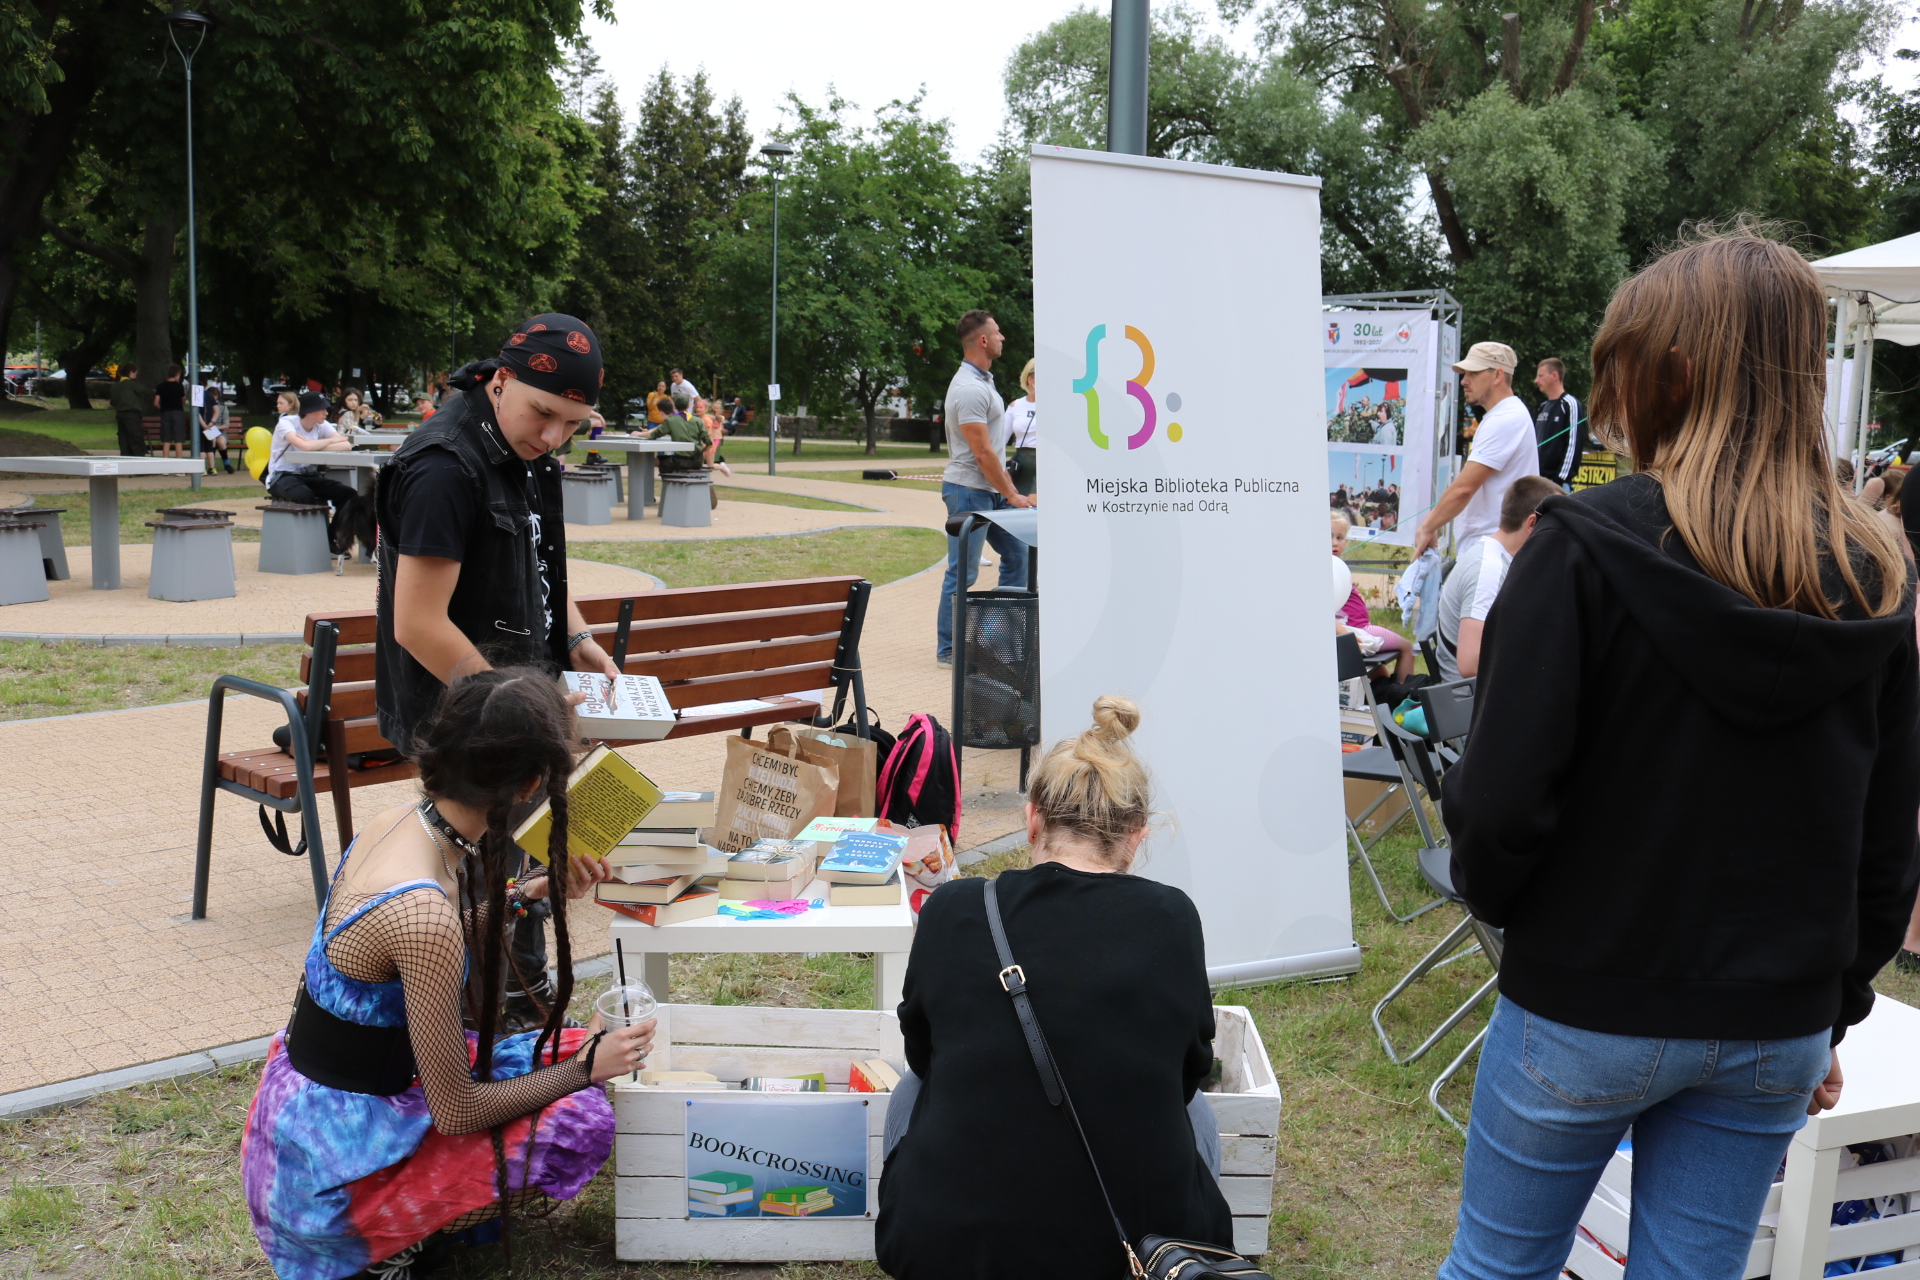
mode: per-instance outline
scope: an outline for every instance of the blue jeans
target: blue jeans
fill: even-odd
[[[985,528],[978,528],[965,540],[970,544],[963,553],[967,566],[965,581],[967,589],[972,587],[978,575],[982,539],[988,542],[1001,557],[1000,586],[1025,588],[1027,581],[1027,549],[1024,543],[991,522],[982,522]],[[960,538],[949,535],[947,566],[943,582],[937,626],[937,657],[950,659],[953,649],[953,603],[959,580],[959,565],[963,557]],[[996,491],[942,482],[942,497],[950,517],[967,512],[998,511],[1011,505]]]
[[[1742,1274],[1765,1199],[1792,1137],[1805,1123],[1808,1097],[1830,1070],[1829,1032],[1760,1042],[1646,1038],[1589,1032],[1536,1016],[1502,997],[1489,1028],[1475,1083],[1456,1236],[1438,1280],[1555,1280],[1569,1255],[1577,1224],[1605,1166],[1631,1125],[1633,1142],[1632,1207],[1627,1280],[1736,1280]]]

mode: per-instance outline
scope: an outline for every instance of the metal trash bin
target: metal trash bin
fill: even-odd
[[[1037,552],[1030,542],[1029,587],[955,592],[952,734],[956,747],[1021,751],[1019,789],[1025,792],[1032,748],[1040,743],[1041,719],[1039,600],[1037,593]],[[964,539],[980,523],[980,515],[968,514],[949,522],[949,531]]]

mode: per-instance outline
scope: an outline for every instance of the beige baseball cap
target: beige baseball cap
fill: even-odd
[[[1481,342],[1473,345],[1464,359],[1451,366],[1455,371],[1466,372],[1499,369],[1512,374],[1517,366],[1517,355],[1510,346],[1497,342]]]

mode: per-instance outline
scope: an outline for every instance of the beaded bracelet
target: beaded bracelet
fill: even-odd
[[[508,880],[506,888],[506,901],[508,909],[515,917],[524,917],[528,914],[527,900],[517,877]]]

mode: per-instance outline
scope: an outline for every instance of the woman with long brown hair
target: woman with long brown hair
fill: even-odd
[[[1505,931],[1499,998],[1477,1070],[1457,1234],[1441,1280],[1557,1278],[1600,1172],[1631,1127],[1634,1205],[1626,1275],[1634,1279],[1732,1280],[1742,1274],[1770,1182],[1804,1117],[1836,1103],[1843,1084],[1836,1044],[1872,1007],[1872,979],[1899,946],[1920,874],[1920,676],[1908,563],[1886,529],[1836,482],[1823,431],[1825,300],[1813,272],[1792,248],[1746,230],[1698,235],[1617,289],[1593,346],[1593,418],[1632,454],[1637,473],[1573,496],[1548,498],[1486,624],[1474,725],[1466,752],[1443,786],[1455,886],[1480,919]]]
[[[550,673],[526,667],[486,670],[451,683],[416,743],[423,797],[378,815],[343,858],[313,936],[289,1025],[273,1042],[243,1138],[243,1181],[256,1232],[280,1280],[406,1279],[435,1242],[535,1197],[571,1198],[597,1173],[612,1147],[613,1118],[599,1082],[636,1068],[651,1042],[654,1023],[608,1032],[565,1022],[573,976],[565,910],[554,911],[558,987],[540,1030],[496,1038],[509,955],[506,925],[527,901],[584,894],[607,871],[566,857],[566,791],[578,732],[566,697]],[[522,859],[508,826],[517,808],[542,793],[551,805],[550,877],[512,878]]]

